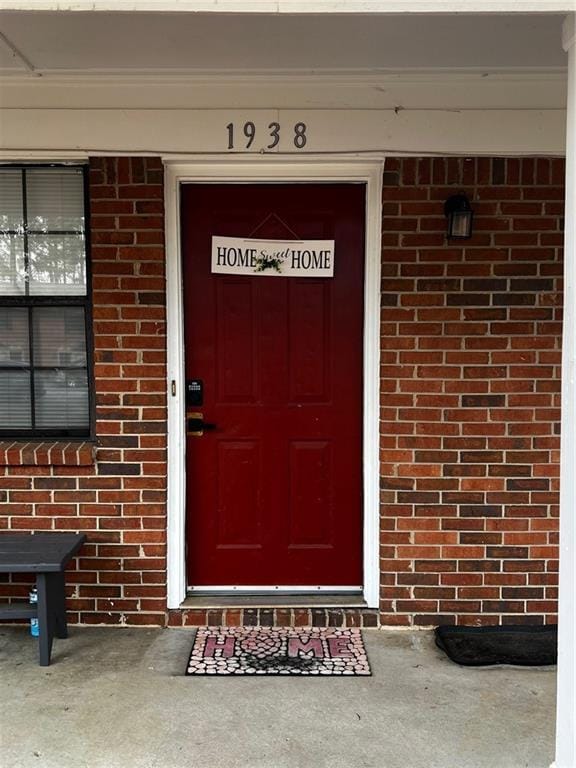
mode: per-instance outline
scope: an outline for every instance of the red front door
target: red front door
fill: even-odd
[[[186,378],[203,382],[203,405],[186,409],[199,412],[217,429],[187,438],[187,563],[189,586],[361,586],[362,580],[362,355],[365,186],[361,184],[191,184],[182,186],[182,243],[185,307]],[[335,240],[334,278],[211,274],[211,236]]]

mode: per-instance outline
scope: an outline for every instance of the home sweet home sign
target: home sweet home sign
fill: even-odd
[[[213,236],[211,251],[211,273],[246,275],[252,275],[300,277],[332,277],[334,268],[334,240],[268,240]]]

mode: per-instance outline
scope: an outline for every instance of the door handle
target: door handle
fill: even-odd
[[[203,414],[199,413],[191,413],[187,415],[187,434],[194,436],[202,436],[205,431],[211,431],[216,429],[217,425],[213,423],[204,422]]]

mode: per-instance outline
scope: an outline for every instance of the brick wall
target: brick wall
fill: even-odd
[[[383,624],[487,623],[550,620],[555,609],[557,549],[562,210],[563,164],[557,159],[411,159],[386,161],[383,228],[381,472],[382,477],[381,618]],[[82,530],[90,538],[76,568],[68,573],[70,621],[88,623],[195,625],[205,623],[374,625],[374,611],[247,610],[166,612],[166,432],[164,267],[162,166],[157,158],[100,158],[91,162],[90,178],[97,426],[97,445],[74,448],[17,445],[0,452],[0,527],[18,530]],[[451,193],[467,192],[476,214],[473,240],[446,244],[443,202]],[[26,580],[1,578],[0,595],[25,597],[28,590]]]
[[[166,408],[163,181],[162,165],[158,158],[100,158],[90,162],[91,238],[97,420],[96,461],[76,456],[77,451],[59,451],[62,445],[52,446],[50,462],[45,448],[7,451],[0,472],[0,516],[0,527],[22,530],[78,530],[89,534],[77,568],[67,573],[69,620],[82,623],[165,624],[166,567],[165,548],[166,534]],[[14,583],[0,583],[0,594],[27,596],[26,580],[14,578]]]
[[[381,545],[381,616],[383,624],[418,625],[449,623],[549,622],[556,608],[558,481],[563,185],[563,161],[553,159],[406,159],[387,161],[384,191],[381,454],[382,522]],[[470,197],[476,215],[473,239],[446,243],[443,202],[449,195],[463,191]]]

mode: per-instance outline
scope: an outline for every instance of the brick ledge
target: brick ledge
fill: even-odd
[[[220,626],[266,626],[283,627],[287,626],[306,627],[349,627],[376,628],[380,625],[378,609],[340,608],[237,608],[219,609],[173,609],[168,611],[168,626],[175,627]]]
[[[75,441],[63,440],[41,441],[21,441],[0,441],[0,466],[87,466],[95,464],[96,444],[92,441]]]

